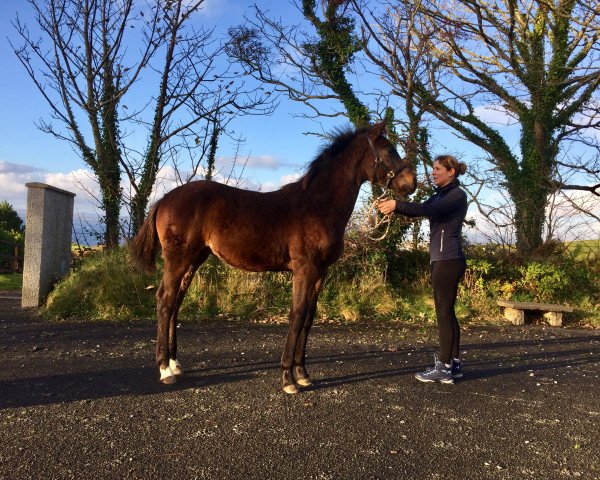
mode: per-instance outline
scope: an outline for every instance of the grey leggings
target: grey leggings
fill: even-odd
[[[451,358],[459,358],[460,338],[460,328],[455,313],[455,304],[458,290],[458,286],[466,270],[466,263],[464,259],[434,261],[431,265],[431,273],[435,307],[439,333],[439,360],[447,364],[451,363]]]

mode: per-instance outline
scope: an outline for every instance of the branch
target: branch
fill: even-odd
[[[591,193],[596,196],[600,197],[600,183],[593,185],[589,186],[583,185],[578,185],[564,184],[560,182],[555,182],[554,187],[558,190],[570,190],[587,191]]]

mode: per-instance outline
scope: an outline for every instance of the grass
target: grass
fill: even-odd
[[[22,279],[23,275],[16,273],[9,274],[0,274],[0,290],[20,290],[22,287]]]
[[[572,253],[574,253],[577,259],[581,260],[585,260],[600,259],[600,239],[593,239],[589,240],[580,240],[567,243],[567,250]]]

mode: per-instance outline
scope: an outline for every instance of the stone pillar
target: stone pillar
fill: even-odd
[[[75,194],[43,183],[27,183],[28,190],[27,197],[24,258],[22,297],[22,307],[38,307],[44,303],[49,292],[56,281],[69,272],[71,260],[71,245],[73,218],[73,210]]]

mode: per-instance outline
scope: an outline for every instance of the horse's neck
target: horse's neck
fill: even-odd
[[[306,194],[311,196],[318,203],[317,208],[322,213],[323,221],[331,224],[330,226],[335,229],[344,229],[348,222],[354,209],[362,183],[367,180],[363,176],[363,169],[359,158],[354,158],[352,161],[340,168],[339,165],[330,172],[325,172],[317,178],[315,178],[307,188]]]

